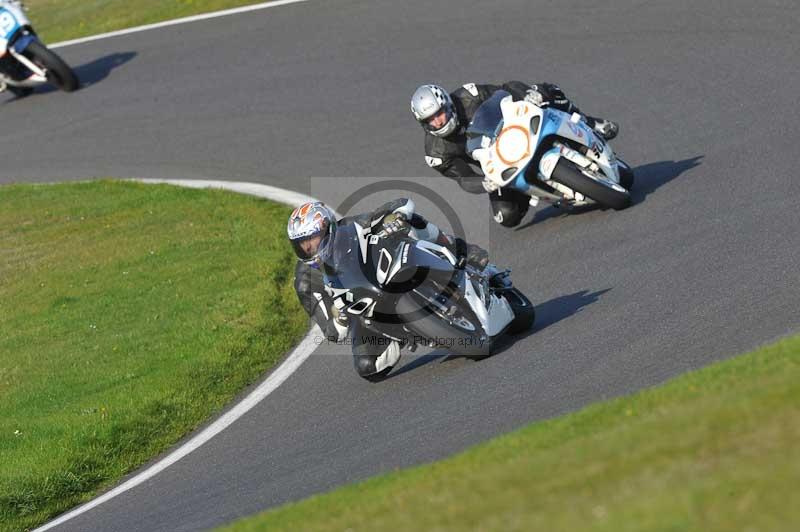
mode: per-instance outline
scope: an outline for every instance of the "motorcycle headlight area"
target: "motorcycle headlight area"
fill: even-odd
[[[500,160],[505,164],[509,166],[529,156],[530,154],[530,136],[528,131],[521,126],[508,126],[500,132],[495,143],[495,150]]]

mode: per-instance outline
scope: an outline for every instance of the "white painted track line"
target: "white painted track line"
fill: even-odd
[[[179,179],[132,179],[136,181],[149,184],[169,184],[189,188],[203,189],[210,188],[221,189],[271,200],[291,206],[296,207],[303,203],[317,200],[307,195],[267,185],[247,182],[231,182],[227,181]]]
[[[160,28],[216,18],[276,7],[309,1],[310,0],[274,0],[276,1],[267,2],[192,16],[155,23],[91,36],[77,39],[48,44],[48,48],[62,48],[68,46],[119,36]]]
[[[38,528],[36,532],[48,530],[90,510],[148,480],[201,446],[233,423],[276,389],[300,366],[317,347],[311,340],[322,332],[315,326],[280,366],[276,369],[252,392],[240,402],[202,431],[164,458],[110,491]],[[309,0],[277,0],[151,24],[50,44],[48,48],[59,48],[161,28],[304,2]],[[251,183],[216,181],[186,180],[153,180],[139,180],[146,183],[163,183],[192,188],[218,188],[255,196],[294,206],[314,199],[302,194],[270,186]]]
[[[96,498],[66,513],[38,528],[33,532],[39,532],[51,529],[102,504],[148,480],[200,447],[221,432],[254,407],[275,390],[302,365],[318,346],[313,340],[323,334],[316,324],[302,341],[276,369],[245,398],[188,441],[157,462],[118,486]],[[263,198],[289,205],[293,207],[307,201],[315,201],[311,197],[298,193],[270,186],[252,183],[196,180],[138,179],[134,181],[150,184],[169,184],[191,188],[211,188],[222,189]]]

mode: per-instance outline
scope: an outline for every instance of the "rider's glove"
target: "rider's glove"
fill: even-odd
[[[498,185],[494,182],[488,179],[484,179],[482,182],[483,187],[488,193],[492,193],[498,189]]]
[[[349,323],[349,319],[347,313],[342,313],[337,307],[333,306],[331,309],[331,313],[334,319],[338,324],[346,327]]]
[[[333,328],[328,327],[329,332],[328,336],[328,340],[335,343],[344,340],[347,335],[349,324],[349,319],[347,314],[340,311],[337,307],[333,306],[330,310],[333,318],[332,322]]]
[[[546,107],[551,105],[564,106],[570,102],[560,87],[554,84],[549,83],[533,84],[525,96],[525,100],[530,102],[540,107]]]
[[[384,217],[383,222],[383,231],[386,236],[401,235],[408,232],[411,229],[407,219],[404,214],[398,212],[396,213],[392,213]]]
[[[534,88],[528,90],[523,100],[539,107],[547,105],[541,92]]]
[[[488,251],[474,244],[467,244],[467,251],[466,262],[471,266],[481,271],[489,264],[489,256]]]

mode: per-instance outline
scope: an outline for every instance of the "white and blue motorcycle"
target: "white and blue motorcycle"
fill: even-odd
[[[72,69],[58,56],[45,46],[39,39],[25,14],[22,2],[15,0],[0,0],[0,92],[6,89],[18,96],[25,96],[31,93],[36,86],[49,83],[66,92],[75,91],[79,86],[79,81]]]
[[[592,203],[619,210],[631,205],[630,191],[634,180],[633,171],[625,162],[617,158],[608,143],[590,128],[579,113],[570,114],[551,108],[541,108],[528,101],[514,101],[509,93],[499,90],[480,106],[467,130],[467,152],[479,163],[485,175],[484,186],[488,191],[497,191],[501,196],[504,189],[513,189],[528,196],[532,207],[544,201],[566,208]]]

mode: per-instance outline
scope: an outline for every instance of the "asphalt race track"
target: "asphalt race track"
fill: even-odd
[[[96,176],[225,179],[260,182],[306,192],[336,204],[350,192],[381,177],[427,176],[420,181],[449,199],[473,238],[489,246],[498,263],[514,268],[515,281],[537,305],[537,328],[488,361],[474,362],[438,352],[404,357],[392,378],[376,386],[357,378],[345,348],[319,348],[343,356],[312,356],[281,388],[218,437],[144,484],[64,524],[59,530],[194,530],[220,525],[242,516],[388,470],[437,459],[532,421],[561,414],[595,401],[627,393],[800,330],[800,220],[797,163],[800,32],[795,31],[800,9],[797,1],[615,1],[602,6],[576,0],[477,2],[319,0],[64,48],[59,51],[88,85],[73,95],[45,91],[18,102],[0,94],[0,181],[53,181]],[[557,81],[584,111],[618,120],[623,126],[615,147],[636,170],[635,205],[624,212],[594,210],[567,216],[545,209],[513,231],[490,222],[485,198],[467,195],[450,182],[433,176],[422,160],[422,134],[408,110],[408,98],[419,83],[435,80],[451,88],[466,82],[513,79]],[[421,199],[424,213],[441,222],[443,215]]]

